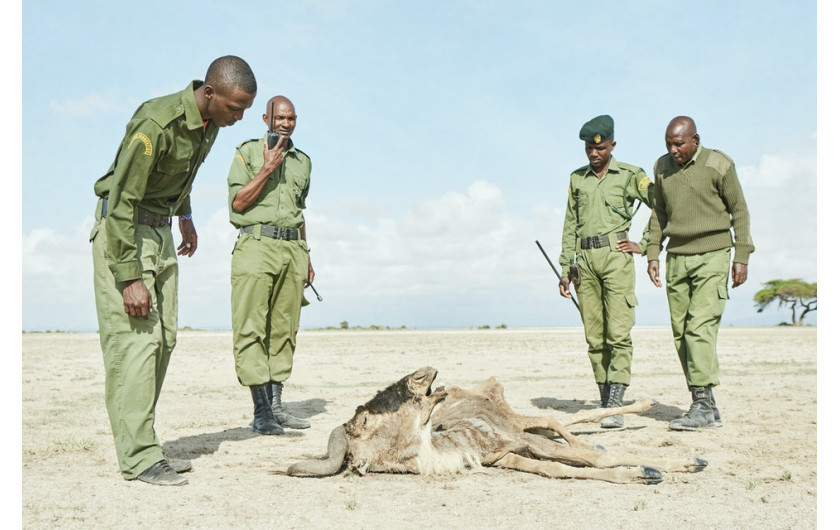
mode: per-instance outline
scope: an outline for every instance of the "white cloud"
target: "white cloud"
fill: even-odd
[[[817,152],[801,153],[763,154],[758,167],[750,166],[737,167],[739,178],[744,188],[783,188],[792,192],[806,190],[810,194],[815,194],[817,182]]]

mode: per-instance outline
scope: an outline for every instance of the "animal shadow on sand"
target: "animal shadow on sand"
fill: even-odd
[[[207,432],[195,435],[181,437],[175,440],[163,443],[163,449],[167,456],[177,458],[193,458],[201,456],[215,454],[223,442],[233,442],[246,440],[258,437],[263,435],[253,432],[250,426],[242,426],[215,432]],[[325,412],[328,400],[317,398],[296,402],[284,402],[283,405],[286,411],[299,418],[310,418]],[[287,428],[282,436],[291,437],[301,437],[305,433]]]

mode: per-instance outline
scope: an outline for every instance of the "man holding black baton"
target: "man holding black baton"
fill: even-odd
[[[585,123],[578,136],[585,142],[585,151],[590,163],[572,172],[559,263],[562,271],[559,287],[562,296],[571,298],[570,283],[575,283],[593,373],[599,389],[601,407],[621,407],[625,390],[630,385],[632,350],[630,332],[635,322],[635,269],[632,253],[645,253],[647,233],[639,244],[627,239],[636,201],[640,201],[651,207],[653,198],[653,184],[641,168],[617,161],[611,154],[615,147],[613,118],[604,114]],[[623,428],[623,415],[613,415],[600,420],[602,428]]]

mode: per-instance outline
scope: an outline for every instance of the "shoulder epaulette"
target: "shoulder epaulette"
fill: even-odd
[[[258,138],[254,139],[249,139],[244,141],[237,145],[237,149],[238,149],[246,145],[247,144],[252,142],[256,142],[260,140],[261,139]]]
[[[630,170],[631,171],[635,173],[641,172],[645,171],[641,168],[637,166],[623,162],[617,162],[618,166],[624,169]]]
[[[586,172],[589,167],[587,164],[576,169],[571,173],[574,174],[582,174]]]
[[[734,165],[734,161],[726,154],[716,149],[708,149],[709,152],[707,161],[705,165],[713,168],[722,174],[724,174]]]

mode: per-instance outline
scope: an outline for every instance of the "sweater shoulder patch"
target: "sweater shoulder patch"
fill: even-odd
[[[710,149],[709,156],[705,166],[713,168],[722,175],[726,174],[735,163],[725,154],[718,150]]]

